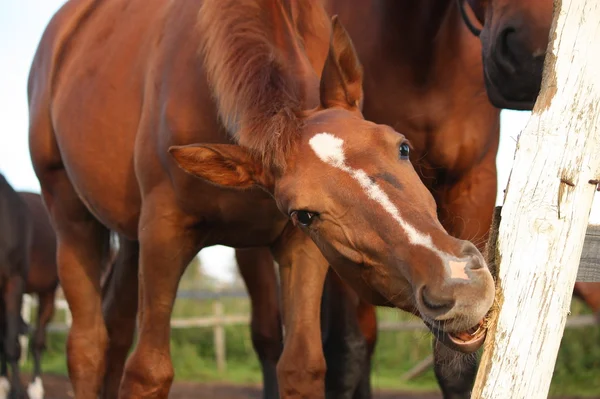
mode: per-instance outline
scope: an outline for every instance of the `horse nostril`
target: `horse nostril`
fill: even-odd
[[[463,245],[462,252],[462,258],[468,259],[468,263],[467,268],[471,270],[477,270],[482,268],[485,266],[485,262],[481,253],[474,244],[466,240]]]
[[[519,64],[518,55],[519,52],[516,45],[517,41],[515,40],[516,30],[512,27],[505,27],[497,37],[494,53],[496,54],[496,59],[500,67],[510,74],[515,73]]]
[[[421,291],[421,298],[423,303],[425,307],[432,311],[443,313],[449,310],[454,306],[454,300],[452,299],[437,298],[429,293],[427,291],[427,287],[424,286]]]

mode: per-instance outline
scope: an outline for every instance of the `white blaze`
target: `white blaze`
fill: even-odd
[[[310,139],[309,144],[317,156],[324,162],[347,173],[356,180],[366,193],[368,197],[380,204],[404,230],[408,237],[410,243],[427,247],[443,258],[444,253],[434,246],[430,234],[424,234],[420,232],[402,218],[398,210],[383,190],[374,182],[369,178],[367,173],[361,169],[354,169],[345,163],[345,156],[343,148],[343,140],[329,133],[324,132],[317,134]]]

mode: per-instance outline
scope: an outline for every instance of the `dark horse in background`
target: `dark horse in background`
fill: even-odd
[[[0,174],[0,325],[0,330],[2,341],[0,348],[1,375],[0,379],[2,394],[6,396],[8,392],[10,398],[22,398],[25,394],[20,378],[19,367],[19,361],[21,350],[18,336],[23,329],[21,314],[22,296],[25,288],[29,264],[30,253],[33,231],[31,219],[26,203],[16,191],[12,188],[3,175]],[[11,370],[10,384],[7,378],[7,363],[10,364]]]
[[[27,192],[16,193],[0,173],[0,261],[2,284],[2,318],[0,322],[3,341],[0,374],[0,398],[10,390],[10,397],[23,397],[25,393],[20,380],[18,366],[21,350],[17,334],[26,334],[29,328],[21,318],[22,295],[25,293],[38,295],[38,311],[36,327],[31,337],[30,345],[34,362],[32,381],[27,390],[28,398],[33,399],[42,398],[44,393],[41,377],[41,356],[46,344],[46,330],[54,312],[54,302],[58,281],[56,261],[56,237],[40,195]],[[11,381],[7,380],[7,363],[11,365]]]
[[[46,347],[46,341],[47,327],[52,318],[55,308],[55,295],[59,283],[56,259],[56,236],[52,226],[43,201],[39,194],[21,191],[20,196],[27,205],[33,228],[32,244],[29,257],[29,268],[25,288],[25,293],[37,296],[38,300],[37,319],[34,331],[31,336],[30,345],[34,363],[32,381],[27,390],[30,399],[42,398],[44,393],[41,375],[41,360],[42,354]]]

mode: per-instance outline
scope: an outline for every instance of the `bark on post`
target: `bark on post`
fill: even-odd
[[[592,202],[596,186],[589,181],[600,179],[600,2],[596,0],[555,0],[555,11],[541,92],[530,120],[518,140],[514,163],[503,207],[496,252],[499,269],[498,322],[491,325],[472,398],[498,399],[547,398],[556,359],[569,309]]]

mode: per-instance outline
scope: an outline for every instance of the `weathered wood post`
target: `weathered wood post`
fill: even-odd
[[[556,359],[569,309],[595,188],[593,181],[600,178],[600,2],[596,0],[555,0],[555,10],[541,92],[527,126],[519,138],[513,167],[503,207],[497,245],[497,260],[499,267],[499,311],[496,325],[492,322],[472,398],[499,399],[547,398]]]
[[[218,372],[222,374],[226,371],[226,342],[224,324],[224,310],[222,300],[219,292],[218,296],[213,303],[213,308],[215,323],[213,327],[214,343],[216,362]]]

